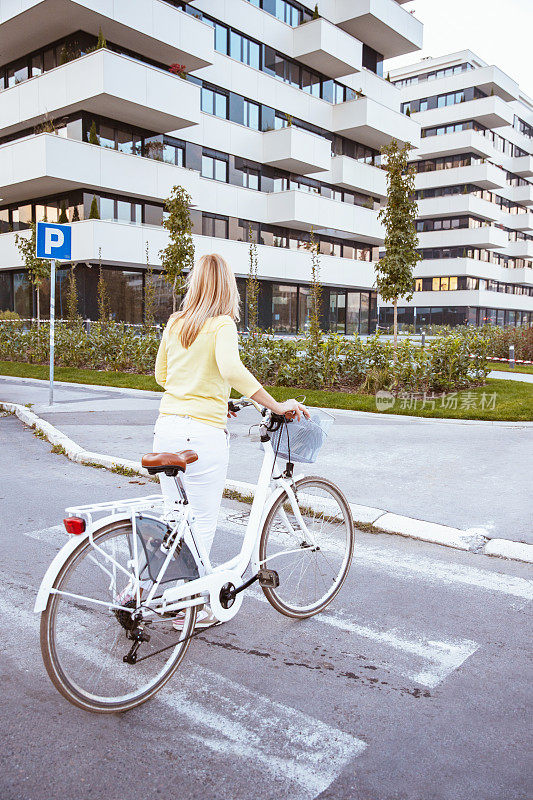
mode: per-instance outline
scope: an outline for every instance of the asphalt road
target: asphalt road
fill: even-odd
[[[59,526],[65,505],[153,492],[154,486],[68,462],[11,417],[0,417],[2,460],[0,488],[2,648],[1,673],[3,710],[0,786],[1,800],[144,800],[148,797],[187,800],[407,800],[524,800],[531,797],[531,771],[528,756],[528,605],[533,593],[528,566],[391,536],[358,533],[356,556],[347,583],[333,605],[323,614],[300,624],[278,615],[255,590],[247,595],[237,618],[195,640],[178,672],[155,700],[124,715],[100,717],[75,709],[57,693],[47,678],[39,652],[38,621],[31,609],[43,571],[65,538]],[[248,507],[225,504],[215,545],[215,560],[236,551]]]
[[[340,484],[350,502],[462,529],[481,529],[485,536],[533,543],[531,479],[533,468],[533,426],[529,423],[490,423],[424,419],[345,411],[339,411],[317,464],[302,467],[302,472],[326,474]],[[56,403],[52,411],[48,407],[47,383],[0,377],[0,399],[20,403],[34,403],[33,410],[88,450],[139,461],[143,453],[152,450],[153,430],[161,395],[157,393],[62,385],[56,387]],[[231,435],[231,454],[228,476],[237,480],[256,481],[261,463],[259,445],[249,441],[249,427],[258,420],[254,409],[247,409],[229,423]]]

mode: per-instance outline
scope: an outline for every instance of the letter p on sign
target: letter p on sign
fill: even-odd
[[[65,260],[71,260],[71,229],[70,225],[62,225],[44,222],[37,222],[36,249],[36,256],[39,258]]]

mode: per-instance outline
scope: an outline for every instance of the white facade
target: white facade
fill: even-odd
[[[423,255],[415,270],[416,282],[412,301],[400,303],[399,319],[404,325],[451,324],[533,324],[533,101],[522,92],[516,82],[495,66],[486,64],[469,50],[427,60],[391,72],[391,80],[402,93],[402,110],[421,125],[420,148],[413,154],[418,205],[419,246]],[[392,317],[391,304],[383,304],[379,321],[388,325]]]
[[[400,112],[402,92],[382,77],[382,59],[417,50],[422,44],[422,24],[396,0],[318,0],[319,19],[313,19],[314,4],[291,0],[155,0],[0,0],[0,309],[13,308],[23,316],[31,315],[34,303],[14,237],[33,220],[73,222],[73,251],[83,316],[96,316],[96,280],[102,269],[109,280],[116,318],[140,322],[146,273],[160,267],[159,253],[167,241],[163,221],[164,202],[176,184],[190,192],[196,256],[216,250],[229,260],[243,288],[249,265],[249,232],[258,243],[261,323],[285,333],[305,328],[307,322],[311,232],[320,245],[324,303],[324,326],[347,333],[372,331],[377,319],[374,261],[385,236],[377,214],[386,197],[385,174],[380,165],[380,148],[393,137],[420,146],[420,124]],[[157,279],[158,315],[163,319],[170,309],[169,289]],[[492,102],[478,114],[503,115]],[[99,31],[105,37],[106,47],[96,47]],[[522,159],[520,168],[526,175],[532,164]],[[100,219],[89,218],[95,203]],[[500,79],[488,71],[485,82]],[[58,312],[62,313],[60,285]]]

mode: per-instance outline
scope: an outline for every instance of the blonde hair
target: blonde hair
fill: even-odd
[[[181,319],[182,324],[178,334],[183,347],[188,348],[195,340],[207,319],[221,315],[229,315],[237,322],[240,318],[240,300],[235,276],[224,258],[217,254],[209,254],[201,257],[190,272],[187,279],[187,290],[179,311],[171,316],[171,329]]]

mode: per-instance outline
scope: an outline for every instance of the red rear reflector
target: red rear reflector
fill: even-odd
[[[70,534],[78,535],[83,533],[86,527],[86,523],[84,519],[77,517],[70,517],[63,520],[66,531]]]

